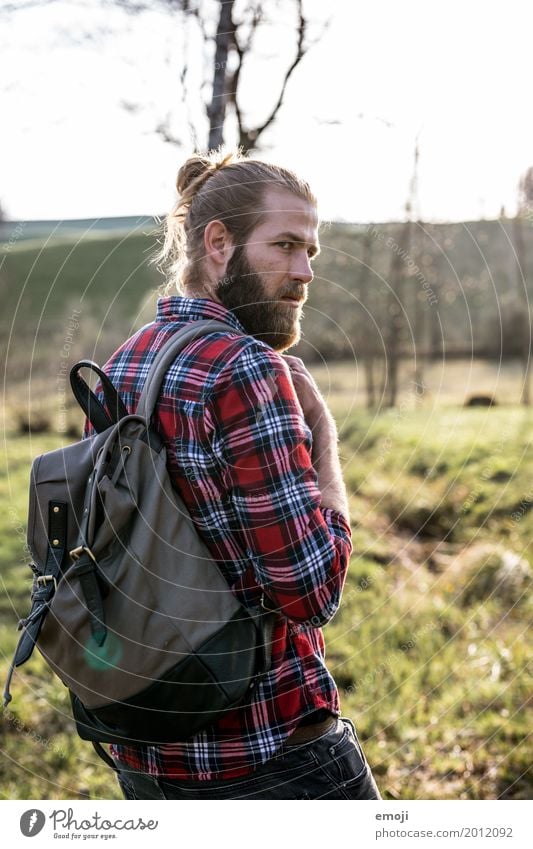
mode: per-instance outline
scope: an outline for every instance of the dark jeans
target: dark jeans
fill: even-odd
[[[208,800],[219,799],[381,799],[380,794],[362,750],[353,722],[346,718],[339,718],[333,726],[320,737],[300,745],[283,745],[272,758],[249,775],[239,778],[208,781],[195,781],[165,778],[156,778],[132,769],[124,764],[116,762],[120,770],[118,778],[125,799],[204,799]]]

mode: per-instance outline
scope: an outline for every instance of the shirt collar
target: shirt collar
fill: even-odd
[[[179,296],[166,296],[158,299],[157,304],[156,321],[163,321],[180,320],[189,321],[207,319],[217,319],[227,323],[240,333],[248,335],[236,316],[222,304],[207,298],[195,298]]]

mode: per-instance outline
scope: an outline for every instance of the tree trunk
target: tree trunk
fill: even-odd
[[[234,29],[232,18],[234,0],[220,0],[220,14],[216,36],[216,49],[215,54],[212,99],[208,109],[209,126],[208,149],[217,148],[225,142],[223,137],[227,100],[227,62],[231,43],[234,36]]]
[[[387,393],[385,401],[385,407],[395,407],[398,391],[398,379],[401,351],[401,334],[404,318],[403,294],[405,275],[405,264],[410,239],[411,221],[407,220],[402,227],[398,239],[398,243],[394,242],[390,273],[388,307],[386,317],[387,324],[385,332],[387,364]]]
[[[417,385],[422,386],[424,381],[424,370],[427,344],[426,340],[427,334],[426,330],[427,320],[427,301],[421,295],[421,290],[420,283],[416,275],[414,281],[414,337],[415,359],[415,381]],[[423,253],[422,249],[415,250],[415,240],[420,244],[420,229],[418,229],[413,240],[413,258],[416,264],[420,267]],[[418,227],[420,228],[422,222],[418,221]],[[415,239],[418,233],[419,239]]]
[[[513,231],[517,265],[517,289],[519,300],[522,304],[523,316],[520,329],[521,336],[520,343],[523,381],[522,385],[521,404],[530,406],[530,371],[531,349],[531,323],[529,309],[527,287],[527,279],[526,256],[521,218],[518,216],[513,219]]]
[[[375,358],[373,354],[369,351],[365,354],[364,363],[366,386],[367,408],[372,410],[376,404],[376,385],[374,372]]]
[[[361,331],[359,335],[365,376],[366,404],[368,409],[372,409],[376,403],[376,388],[374,362],[375,355],[374,329],[372,323],[365,316],[365,306],[369,314],[373,315],[376,300],[374,296],[374,288],[370,279],[372,266],[372,251],[373,241],[371,224],[369,226],[363,244],[363,279],[360,289],[360,314],[364,317],[360,320],[361,326]]]

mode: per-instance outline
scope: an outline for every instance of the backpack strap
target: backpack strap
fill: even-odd
[[[11,701],[10,688],[11,679],[15,668],[26,662],[32,654],[44,620],[61,576],[61,569],[67,549],[67,503],[59,501],[50,501],[48,507],[48,545],[46,561],[44,571],[40,574],[33,565],[34,579],[31,600],[32,604],[29,616],[19,621],[18,630],[23,630],[15,651],[13,660],[10,666],[3,696],[5,707]]]
[[[70,372],[70,381],[73,393],[85,414],[95,429],[97,433],[104,431],[123,417],[128,415],[128,411],[117,390],[105,372],[95,363],[89,360],[81,360],[73,366]],[[81,368],[88,368],[97,374],[101,383],[108,412],[93,391],[79,373]]]
[[[161,388],[165,374],[179,353],[183,349],[192,341],[213,332],[225,332],[230,331],[242,336],[236,328],[222,321],[206,319],[207,320],[194,320],[179,330],[171,336],[158,352],[151,366],[138,403],[136,413],[142,416],[149,422],[153,414]]]
[[[225,332],[229,331],[241,335],[238,330],[226,323],[216,320],[195,320],[184,327],[171,336],[158,352],[151,366],[140,397],[136,413],[144,418],[149,423],[154,410],[165,374],[177,356],[191,341],[213,332]],[[259,657],[257,679],[267,673],[271,668],[272,639],[274,626],[278,618],[278,613],[262,603],[262,609],[258,611],[248,610],[255,622],[256,627],[260,635],[258,646]]]

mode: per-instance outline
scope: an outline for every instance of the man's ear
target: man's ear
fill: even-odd
[[[233,252],[234,248],[232,237],[228,229],[221,220],[216,219],[208,223],[204,231],[204,240],[205,256],[207,260],[216,270],[219,275],[223,274]]]

